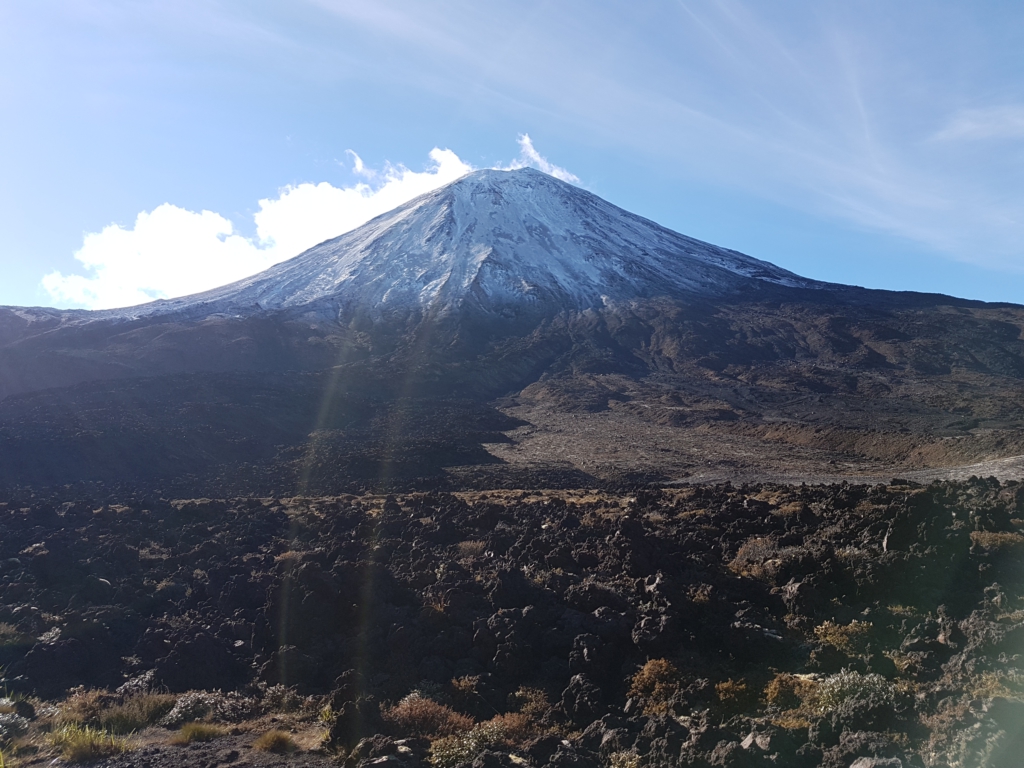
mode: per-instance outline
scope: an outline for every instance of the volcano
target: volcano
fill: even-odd
[[[936,295],[874,291],[810,280],[749,256],[686,237],[540,172],[525,170],[474,172],[255,276],[202,294],[105,312],[0,307],[0,483],[57,483],[97,481],[234,483],[242,490],[346,487],[359,482],[533,483],[586,485],[632,478],[651,480],[872,477],[1018,471],[1024,398],[1024,309],[1014,305],[985,304]]]

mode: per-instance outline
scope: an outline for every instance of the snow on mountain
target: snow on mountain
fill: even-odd
[[[379,312],[418,310],[437,312],[467,307],[498,313],[528,307],[579,310],[612,302],[684,292],[715,296],[758,281],[789,286],[813,287],[820,285],[763,261],[687,237],[623,210],[592,194],[533,169],[481,170],[411,201],[350,232],[316,246],[255,276],[200,294],[123,309],[89,314],[95,317],[128,319],[172,312],[245,314],[256,311],[304,307]]]

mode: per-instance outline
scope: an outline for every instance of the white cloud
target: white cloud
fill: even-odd
[[[168,203],[138,215],[133,228],[112,224],[97,233],[86,233],[82,248],[74,255],[88,275],[53,272],[43,277],[42,284],[57,305],[101,309],[122,307],[204,291],[247,277],[354,228],[418,196],[458,179],[475,168],[450,150],[434,148],[429,155],[433,165],[422,173],[388,163],[382,171],[367,168],[357,153],[349,150],[355,174],[368,180],[342,189],[325,182],[284,187],[276,198],[259,200],[259,211],[254,215],[256,238],[247,238],[237,233],[229,220],[212,211],[193,212]],[[572,183],[580,181],[574,174],[549,162],[536,151],[528,135],[519,136],[521,154],[506,170],[530,166]]]
[[[946,127],[933,137],[938,140],[1024,139],[1024,107],[1016,104],[982,109],[974,109],[961,111],[950,120]]]
[[[359,183],[351,187],[339,188],[325,182],[285,187],[276,199],[260,200],[260,211],[254,216],[261,248],[275,251],[275,262],[294,256],[323,241],[340,235],[409,200],[453,181],[474,169],[451,150],[435,149],[429,153],[434,166],[425,172],[416,172],[402,166],[388,166],[381,172],[368,170],[359,156],[352,152],[355,173],[369,179],[372,183]]]
[[[232,223],[218,214],[210,211],[194,212],[169,204],[163,204],[152,211],[139,214],[132,229],[111,224],[98,233],[85,234],[83,247],[74,255],[92,277],[54,272],[43,277],[43,286],[58,304],[98,309],[132,305],[210,288],[264,268],[273,263],[272,249],[260,248],[249,240],[234,233]]]
[[[512,162],[507,168],[511,170],[526,167],[533,167],[566,182],[576,184],[580,183],[580,179],[568,170],[550,163],[547,159],[540,155],[533,145],[532,141],[528,134],[522,134],[517,138],[520,146],[520,157]]]

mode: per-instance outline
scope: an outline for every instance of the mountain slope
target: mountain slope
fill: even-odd
[[[315,247],[256,276],[202,294],[136,308],[135,313],[187,311],[200,307],[234,313],[328,305],[348,313],[416,312],[441,314],[469,307],[491,313],[530,311],[578,311],[616,301],[689,293],[704,296],[723,295],[763,283],[799,287],[820,285],[763,261],[683,236],[617,207],[588,192],[529,168],[512,171],[481,170],[403,205],[346,234]]]
[[[254,277],[202,294],[105,313],[0,307],[0,465],[0,484],[55,483],[92,477],[136,481],[257,478],[265,492],[344,488],[351,482],[431,474],[460,463],[488,472],[486,482],[592,483],[615,477],[760,477],[886,474],[944,468],[1024,454],[1024,308],[928,295],[867,290],[806,280],[757,259],[686,238],[536,171],[485,172],[469,175]]]

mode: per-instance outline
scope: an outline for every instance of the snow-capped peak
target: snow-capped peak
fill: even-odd
[[[332,306],[376,312],[416,310],[438,312],[471,306],[490,311],[503,311],[525,305],[580,310],[616,301],[684,292],[721,294],[753,280],[792,286],[815,284],[768,263],[683,236],[617,207],[592,194],[531,168],[510,171],[488,170],[476,171],[250,278],[205,293],[135,308],[137,315],[186,309],[201,305],[213,311],[237,312],[293,308],[329,302]]]

